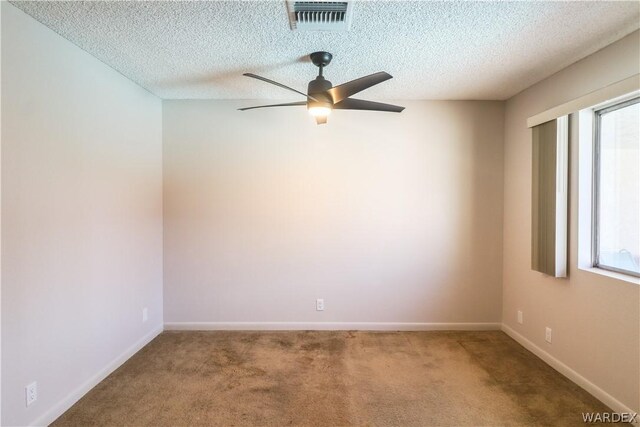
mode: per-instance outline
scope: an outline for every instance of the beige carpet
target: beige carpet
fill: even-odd
[[[343,426],[574,426],[583,425],[581,413],[611,410],[501,332],[302,332],[164,332],[90,392],[55,422],[55,426]]]

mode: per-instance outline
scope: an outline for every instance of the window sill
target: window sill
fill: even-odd
[[[581,270],[600,275],[609,277],[615,279],[638,285],[640,285],[640,278],[633,276],[628,275],[599,268],[593,267],[577,267]]]

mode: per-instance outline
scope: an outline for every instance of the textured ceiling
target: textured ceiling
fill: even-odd
[[[292,93],[240,75],[244,72],[255,72],[304,91],[317,70],[305,57],[312,51],[325,50],[334,53],[334,59],[324,75],[335,84],[378,71],[388,71],[395,78],[368,90],[364,98],[373,99],[505,99],[574,62],[619,39],[640,27],[640,2],[451,2],[359,1],[355,3],[351,31],[342,33],[320,32],[294,32],[290,30],[284,0],[272,1],[150,2],[109,1],[69,2],[41,1],[11,3],[155,94],[165,99],[202,98],[239,98],[290,99]]]

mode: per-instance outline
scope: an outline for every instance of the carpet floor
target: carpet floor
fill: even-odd
[[[292,332],[164,332],[93,389],[56,421],[53,426],[444,426],[583,426],[582,412],[611,412],[608,408],[500,331],[464,332],[342,332],[298,331]]]

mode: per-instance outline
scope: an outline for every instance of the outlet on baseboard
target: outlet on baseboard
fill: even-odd
[[[519,324],[523,324],[523,312],[520,310],[518,310],[517,313],[517,321]]]
[[[142,309],[142,321],[143,323],[147,321],[148,319],[148,310],[146,307]]]
[[[546,327],[545,332],[545,340],[549,343],[553,342],[552,341],[552,329],[548,327]]]
[[[26,405],[27,407],[34,403],[37,399],[37,381],[36,383],[35,381],[25,387],[25,399]]]
[[[324,300],[322,299],[317,299],[316,302],[316,310],[319,311],[324,311]]]

